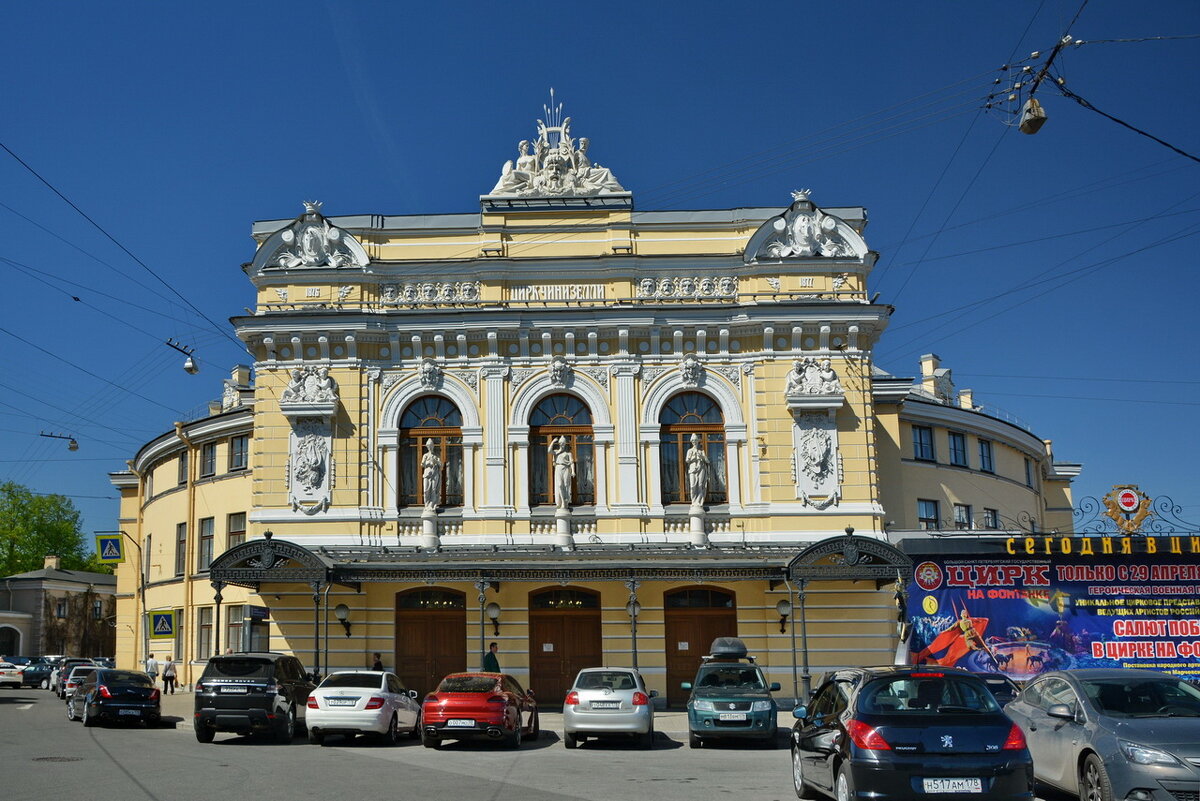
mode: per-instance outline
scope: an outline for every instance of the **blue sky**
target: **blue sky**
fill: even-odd
[[[868,209],[867,242],[882,255],[870,286],[897,309],[876,361],[894,374],[915,375],[921,353],[937,352],[960,386],[1054,441],[1057,459],[1085,464],[1075,495],[1101,496],[1115,483],[1136,483],[1151,496],[1172,496],[1187,520],[1200,522],[1194,297],[1200,237],[1200,165],[1041,87],[1050,120],[1036,137],[1018,134],[1005,113],[981,109],[1006,63],[1039,65],[1079,8],[1080,0],[1006,3],[786,2],[495,3],[227,2],[181,4],[132,1],[120,4],[41,2],[7,8],[1,143],[83,210],[146,266],[130,258],[6,152],[0,151],[0,271],[5,287],[0,335],[0,478],[74,497],[89,530],[114,528],[117,497],[107,478],[147,440],[203,409],[241,355],[226,320],[254,302],[240,265],[252,258],[251,221],[295,217],[305,199],[320,199],[327,214],[473,212],[521,138],[529,138],[552,85],[595,160],[612,169],[643,210],[788,205],[791,189],[810,188],[819,206],[860,205]],[[1195,155],[1200,153],[1200,39],[1130,42],[1098,41],[1200,34],[1200,3],[1091,0],[1070,31],[1088,44],[1065,50],[1053,73],[1094,106]],[[167,338],[194,346],[203,372],[189,377]],[[75,453],[39,432],[70,434],[81,444]]]

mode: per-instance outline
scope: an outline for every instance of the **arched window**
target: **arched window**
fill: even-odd
[[[551,448],[555,440],[561,437],[574,460],[575,472],[572,505],[593,505],[595,501],[595,472],[592,421],[590,410],[579,398],[568,394],[555,394],[545,398],[537,404],[530,416],[530,505],[557,504],[554,489],[554,453]]]
[[[690,503],[685,456],[693,434],[698,436],[699,446],[708,457],[711,469],[706,504],[722,504],[727,502],[724,424],[722,412],[716,402],[707,395],[697,392],[684,392],[672,397],[660,413],[661,435],[660,458],[662,498],[664,505],[675,503]]]
[[[427,440],[432,440],[435,454],[441,459],[442,473],[440,506],[463,506],[463,473],[462,422],[461,413],[449,399],[431,395],[418,398],[409,405],[401,416],[398,449],[399,484],[398,495],[398,507],[425,505],[423,489],[421,461]]]

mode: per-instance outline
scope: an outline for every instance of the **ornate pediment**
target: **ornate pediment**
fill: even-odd
[[[818,208],[810,201],[808,189],[793,192],[794,201],[787,211],[763,224],[749,240],[744,257],[746,263],[800,259],[819,259],[823,258],[856,259],[864,257],[867,253],[866,242],[845,221]]]
[[[257,271],[269,270],[329,269],[362,268],[368,264],[369,258],[362,246],[351,234],[329,222],[320,212],[320,201],[306,201],[304,213],[288,226],[272,234],[260,248],[251,266]]]
[[[592,162],[588,154],[589,140],[585,137],[574,140],[570,134],[571,117],[562,118],[562,103],[555,105],[552,89],[550,105],[544,106],[545,120],[537,120],[538,137],[533,141],[523,140],[518,144],[518,157],[503,164],[501,177],[486,198],[550,198],[591,197],[628,194],[609,169]]]

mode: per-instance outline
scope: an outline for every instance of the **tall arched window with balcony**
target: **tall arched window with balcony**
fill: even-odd
[[[724,425],[723,415],[715,400],[700,392],[683,392],[672,397],[664,407],[659,416],[661,427],[660,463],[662,499],[663,504],[690,503],[685,458],[693,433],[699,437],[699,447],[708,455],[711,471],[706,504],[727,504],[727,476]]]
[[[423,489],[421,461],[427,440],[432,440],[434,451],[442,461],[441,497],[437,502],[439,506],[463,506],[463,472],[462,419],[460,411],[450,400],[439,396],[430,395],[417,398],[401,414],[398,447],[398,507],[424,506],[425,501]]]
[[[554,454],[552,447],[554,440],[562,437],[573,458],[575,471],[572,505],[593,505],[595,501],[595,475],[594,442],[591,411],[578,397],[566,393],[551,395],[540,401],[531,413],[529,457],[530,471],[530,506],[557,504],[554,493]]]

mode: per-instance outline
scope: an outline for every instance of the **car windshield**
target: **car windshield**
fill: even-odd
[[[860,695],[858,711],[874,714],[888,713],[923,714],[946,712],[993,713],[1000,710],[998,703],[981,681],[972,677],[932,672],[907,674],[880,679],[868,685]]]
[[[102,680],[107,684],[117,686],[145,687],[149,688],[154,687],[154,683],[148,675],[135,671],[127,671],[109,670],[104,673]]]
[[[575,687],[579,690],[633,690],[637,689],[637,683],[633,674],[626,671],[591,671],[581,673],[577,680]]]
[[[381,685],[381,676],[377,674],[349,672],[330,674],[322,682],[320,687],[324,688],[337,687],[346,687],[379,689]]]
[[[473,676],[448,676],[438,686],[437,692],[455,693],[453,692],[476,693],[491,692],[499,687],[499,681],[495,677]]]
[[[701,688],[724,688],[744,690],[760,690],[765,689],[765,684],[761,673],[757,667],[740,664],[709,664],[701,667],[696,678],[695,686]]]
[[[235,658],[212,659],[204,672],[204,678],[218,677],[239,678],[269,678],[272,674],[272,661],[262,659],[233,657]]]
[[[1099,679],[1082,682],[1085,693],[1097,707],[1107,714],[1119,717],[1174,716],[1200,716],[1200,690],[1179,679],[1165,677],[1151,679],[1139,678]]]

